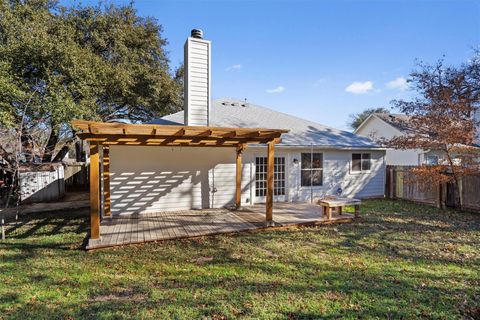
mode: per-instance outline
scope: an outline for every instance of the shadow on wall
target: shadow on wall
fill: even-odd
[[[53,165],[45,164],[42,166],[50,170],[46,170],[32,166],[25,166],[21,168],[21,172],[19,173],[20,179],[20,187],[21,203],[25,204],[41,202],[48,202],[57,201],[64,197],[65,193],[64,170],[63,166],[57,164]]]
[[[111,148],[111,205],[113,214],[180,210],[214,208],[223,207],[234,204],[235,198],[235,150],[228,148],[182,148],[160,147],[131,147],[117,146]],[[244,179],[248,170],[244,168]],[[131,159],[134,151],[135,161]]]
[[[214,185],[214,179],[211,179],[214,170],[208,171],[189,171],[167,172],[127,172],[111,175],[111,196],[112,212],[115,214],[126,214],[176,210],[203,209],[225,207],[235,204],[235,187],[234,182],[226,185]],[[214,200],[215,195],[212,191],[213,188],[223,193],[223,197],[218,197]],[[242,193],[248,191],[250,183],[246,183],[242,188]]]
[[[111,195],[112,209],[113,213],[136,213],[163,210],[180,210],[193,208],[196,209],[209,208],[210,204],[210,186],[208,176],[208,171],[181,171],[173,172],[169,171],[159,172],[133,172],[111,173]]]

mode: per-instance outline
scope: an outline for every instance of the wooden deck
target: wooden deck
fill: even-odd
[[[343,213],[342,215],[334,214],[330,221],[321,214],[321,206],[303,203],[275,203],[273,210],[273,223],[267,225],[265,219],[265,205],[248,206],[239,210],[217,209],[195,210],[171,212],[160,212],[132,215],[121,215],[105,218],[101,221],[100,230],[101,238],[96,240],[90,239],[87,246],[87,250],[130,244],[204,236],[218,234],[233,233],[274,227],[279,228],[292,226],[336,223],[352,221],[354,215]]]

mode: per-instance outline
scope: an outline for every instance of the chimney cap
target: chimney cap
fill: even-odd
[[[203,31],[200,29],[192,29],[191,32],[191,37],[201,39],[203,39]]]

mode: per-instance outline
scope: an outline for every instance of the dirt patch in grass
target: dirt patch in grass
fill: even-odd
[[[128,301],[133,303],[136,302],[144,301],[148,298],[148,294],[144,292],[139,292],[138,289],[132,288],[126,289],[120,289],[108,294],[92,296],[89,300],[91,302],[100,302],[123,301]]]

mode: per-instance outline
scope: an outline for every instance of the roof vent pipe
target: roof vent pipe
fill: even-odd
[[[191,32],[191,37],[199,39],[203,39],[203,31],[200,29],[192,29]]]

